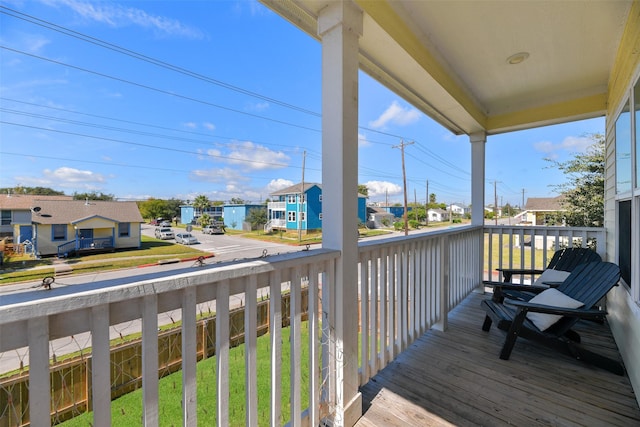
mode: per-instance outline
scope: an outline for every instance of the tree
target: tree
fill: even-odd
[[[172,213],[167,204],[166,200],[158,199],[151,198],[146,201],[138,203],[141,215],[146,219],[163,218],[169,219],[172,218]]]
[[[229,204],[243,205],[247,203],[244,199],[240,198],[239,198],[233,197],[235,198],[231,198],[231,201],[230,199]]]
[[[210,202],[206,195],[197,195],[193,202],[193,205],[197,212],[203,213],[210,205]]]
[[[253,208],[249,210],[245,220],[250,223],[253,229],[257,229],[261,227],[268,222],[267,209],[263,207],[258,208]]]
[[[358,193],[368,197],[368,191],[369,193],[368,187],[364,184],[358,184]]]
[[[203,213],[199,219],[199,221],[201,226],[204,227],[211,224],[212,223],[212,219],[210,215],[206,213]]]
[[[47,187],[26,187],[18,185],[18,186],[12,188],[10,187],[0,188],[0,194],[4,195],[11,194],[18,194],[41,195],[64,195],[64,192],[60,191],[57,191]]]
[[[426,210],[422,207],[414,207],[412,210],[407,213],[407,216],[409,220],[414,220],[420,222],[424,222],[426,219]]]
[[[516,214],[516,209],[513,207],[508,203],[506,203],[503,207],[503,214],[507,216],[511,217]]]
[[[101,192],[99,194],[95,191],[91,192],[87,192],[83,193],[74,192],[73,197],[74,200],[89,200],[110,201],[114,201],[116,197],[112,194],[105,194]]]
[[[561,203],[566,210],[565,214],[566,224],[570,226],[602,226],[604,222],[604,182],[605,160],[605,140],[604,135],[595,133],[587,135],[593,142],[584,153],[576,153],[574,158],[563,162],[559,162],[552,159],[545,159],[553,164],[553,166],[564,172],[568,182],[552,186],[564,197]]]
[[[183,201],[178,199],[172,198],[173,199],[166,200],[167,208],[171,213],[170,218],[178,218],[178,220],[181,216],[181,210],[180,206],[183,205]]]

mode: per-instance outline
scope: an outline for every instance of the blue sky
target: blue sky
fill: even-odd
[[[124,200],[139,200],[151,197],[191,200],[198,195],[225,202],[235,196],[255,203],[265,200],[271,192],[301,181],[304,156],[305,182],[321,182],[321,45],[256,1],[168,1],[100,2],[77,0],[30,0],[0,2],[0,187],[45,186],[68,193],[93,191],[103,192]],[[402,202],[401,153],[396,147],[402,140],[415,142],[405,148],[409,199],[425,202],[427,182],[440,203],[470,203],[470,145],[466,136],[455,136],[366,75],[360,72],[360,106],[359,183],[368,185],[372,201]],[[604,117],[575,123],[489,137],[487,144],[487,203],[493,203],[495,181],[500,204],[520,205],[528,197],[556,196],[551,186],[566,180],[543,159],[549,157],[563,161],[584,150],[590,141],[585,135],[604,131]]]

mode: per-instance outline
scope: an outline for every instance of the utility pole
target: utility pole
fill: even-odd
[[[298,241],[301,242],[302,236],[302,216],[301,214],[303,209],[304,187],[305,163],[306,155],[306,151],[307,150],[303,151],[302,168],[302,173],[301,186],[299,198],[298,202]]]
[[[521,207],[521,211],[525,210],[524,209],[524,198],[525,190],[523,187],[522,192],[522,203],[520,209]]]
[[[409,235],[408,234],[407,204],[407,193],[406,178],[404,150],[405,146],[414,144],[414,141],[409,142],[405,142],[402,139],[400,144],[392,147],[393,148],[400,148],[401,150],[402,166],[404,194],[404,211],[403,215],[405,236]]]
[[[426,223],[426,227],[428,227],[429,223],[428,213],[429,195],[429,182],[427,179],[426,184],[426,198],[425,207]]]
[[[494,180],[494,215],[495,225],[498,225],[497,208],[497,181]]]

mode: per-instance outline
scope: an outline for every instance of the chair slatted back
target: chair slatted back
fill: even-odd
[[[588,248],[567,248],[556,251],[554,254],[548,265],[547,269],[552,269],[572,272],[576,266],[584,263],[602,261],[602,260],[599,254],[593,250]]]
[[[620,268],[615,264],[608,262],[592,262],[578,265],[557,289],[568,296],[584,303],[583,309],[592,309],[618,282],[620,278]],[[553,334],[561,335],[570,329],[579,319],[565,316],[545,332]]]

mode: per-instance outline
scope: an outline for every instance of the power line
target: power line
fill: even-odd
[[[122,47],[26,14],[5,7],[0,5],[1,13],[62,34],[151,64],[160,67],[246,95],[260,99],[316,117],[322,117],[319,113],[235,86],[221,81]],[[195,98],[178,94],[123,78],[117,77],[36,55],[6,46],[0,46],[3,49],[59,65],[160,93],[194,102],[200,103],[232,112],[281,124],[315,132],[321,132],[321,130],[235,109],[226,106]],[[159,136],[152,134],[134,130],[113,128],[101,125],[95,125],[61,119],[54,120],[65,121],[70,124],[76,124],[150,136]],[[429,153],[435,160],[449,167],[467,174],[467,172],[420,145],[416,145],[421,151]],[[359,129],[395,138],[404,138],[400,136],[359,125]],[[410,156],[443,173],[448,174],[459,179],[464,179],[429,165],[415,156]],[[173,137],[162,136],[162,138],[196,142],[201,142]],[[283,167],[287,166],[275,163],[251,161],[246,162],[270,164]],[[393,145],[385,142],[366,140],[370,143],[386,145]],[[171,149],[142,144],[138,145],[161,149]],[[241,159],[220,156],[212,157],[228,158],[237,161],[245,161]],[[236,138],[216,136],[220,138],[236,139]],[[123,143],[127,141],[112,140]],[[101,138],[94,136],[86,136],[93,138]],[[41,128],[50,131],[54,130]],[[186,151],[172,149],[176,151]]]
[[[0,13],[61,33],[78,39],[143,61],[160,67],[192,77],[239,93],[270,102],[278,105],[314,116],[321,117],[319,113],[254,92],[230,84],[154,58],[148,56],[105,41],[70,29],[15,10],[0,5]]]
[[[139,143],[112,138],[103,137],[67,131],[53,129],[10,122],[2,120],[0,123],[11,125],[52,132],[88,138],[137,146],[156,149],[189,154],[196,155],[206,155],[206,156],[239,162],[261,164],[285,168],[290,167],[298,168],[297,167],[285,164],[259,161],[255,160],[248,160],[235,157],[216,155],[209,153],[204,153],[206,154],[176,148],[162,147],[149,144]],[[320,171],[320,169],[312,169],[316,171]]]
[[[239,141],[248,139],[247,138],[224,136],[217,134],[211,134],[161,126],[149,123],[138,122],[130,120],[123,119],[94,114],[52,106],[28,102],[0,96],[0,100],[3,100],[27,105],[42,108],[69,113],[118,122],[168,131],[192,135],[204,136],[204,137]],[[286,144],[279,144],[251,139],[251,142],[267,146],[274,146],[291,147],[295,150],[302,147]],[[15,112],[15,114],[31,114],[33,113],[21,112]],[[49,116],[48,119],[54,119],[53,117]]]
[[[114,131],[135,135],[149,136],[168,140],[172,140],[214,146],[230,146],[235,149],[240,149],[255,150],[255,147],[250,148],[246,148],[237,143],[224,143],[205,141],[188,138],[173,136],[142,131],[92,123],[73,120],[33,113],[25,112],[3,108],[0,107],[0,110],[12,114],[41,119],[74,125]],[[294,147],[289,149],[292,151],[297,151],[299,147]],[[180,131],[166,128],[169,130]]]
[[[0,44],[0,48],[6,50],[58,65],[95,75],[100,77],[116,81],[173,97],[201,104],[250,117],[257,118],[284,125],[298,128],[315,132],[321,132],[320,130],[268,117],[239,110],[196,98],[157,88],[144,84],[122,78],[109,75],[52,59],[15,49]]]

